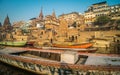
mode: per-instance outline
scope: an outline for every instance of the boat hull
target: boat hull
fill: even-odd
[[[53,52],[50,52],[41,50],[42,51],[36,50],[36,51],[34,50],[35,53],[32,54],[34,54],[39,53],[36,55],[38,55],[42,54],[41,57],[46,57],[45,59],[41,58],[43,59],[36,57],[26,55],[28,56],[26,56],[18,55],[10,53],[6,54],[6,52],[5,53],[1,52],[0,53],[0,61],[6,63],[20,68],[26,70],[39,74],[46,75],[80,75],[82,74],[91,73],[95,75],[97,74],[108,75],[108,72],[110,72],[109,74],[113,75],[115,73],[119,73],[120,75],[120,65],[107,65],[109,66],[105,65],[107,66],[103,65],[93,65],[79,64],[81,61],[75,64],[66,63],[64,62],[54,61],[46,59],[46,58],[50,58],[45,56],[49,55],[47,54],[51,55],[49,54],[53,55]],[[20,51],[24,49],[18,48],[20,49],[16,48],[15,51],[14,49],[10,48],[9,49],[9,50],[13,50],[14,50],[16,54],[16,49],[17,50],[21,50]],[[86,55],[81,53],[80,52],[80,57],[83,58],[84,58],[83,55]],[[29,51],[27,50],[29,49],[25,48],[26,51]],[[48,52],[48,53],[43,55],[44,52],[45,53]],[[6,51],[7,49],[5,50],[0,50],[2,51]],[[7,51],[7,52],[11,52],[12,51]],[[58,51],[56,51],[57,53],[58,56]],[[117,59],[119,60],[119,56]],[[57,55],[53,56],[56,57],[56,56]],[[33,53],[33,48],[32,51]],[[63,53],[62,51],[61,53]],[[51,57],[53,57],[52,55]],[[119,62],[118,60],[117,62]],[[88,56],[88,53],[87,54]]]
[[[42,47],[42,49],[53,50],[60,50],[73,51],[84,52],[88,52],[89,54],[89,52],[93,53],[97,51],[97,48],[86,48],[88,49],[84,48],[64,48],[52,47]]]
[[[65,75],[72,74],[76,75],[80,74],[79,75],[82,73],[80,72],[84,72],[81,74],[85,74],[89,72],[90,69],[90,73],[94,74],[98,74],[105,73],[103,74],[107,75],[107,74],[110,70],[112,75],[112,73],[117,73],[119,72],[120,74],[120,67],[118,66],[110,66],[112,67],[106,66],[102,66],[86,65],[78,65],[70,64],[62,63],[58,63],[46,61],[41,61],[37,59],[24,57],[9,55],[4,55],[0,54],[0,61],[1,61],[10,65],[12,65],[20,68],[26,70],[30,71],[35,73],[45,75],[43,74],[48,75],[48,74],[51,75],[62,75],[60,74]]]
[[[1,45],[12,46],[25,46],[26,45],[26,41],[3,41],[5,42],[0,42]]]
[[[84,44],[72,45],[63,45],[57,44],[53,44],[53,47],[66,48],[88,48],[92,46],[94,44],[90,43],[84,43]]]
[[[32,45],[36,42],[34,41],[29,41],[25,44],[32,46],[34,46]]]

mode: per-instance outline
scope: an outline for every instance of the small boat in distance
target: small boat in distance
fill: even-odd
[[[51,45],[54,47],[63,48],[89,48],[93,46],[93,44],[91,43],[84,43],[80,44],[76,44],[70,45],[59,44],[55,44]]]
[[[27,41],[26,45],[27,44],[28,45],[33,46],[33,45],[35,42],[35,40],[30,40],[32,41]]]
[[[21,47],[26,45],[27,41],[2,41],[1,43],[0,41],[0,45],[12,46]]]

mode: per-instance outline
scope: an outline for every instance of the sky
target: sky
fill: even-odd
[[[51,15],[54,10],[56,14],[56,16],[58,16],[64,13],[65,14],[73,12],[85,13],[83,12],[86,11],[88,7],[95,3],[101,2],[103,1],[107,1],[108,5],[120,4],[120,0],[0,0],[0,21],[3,25],[4,20],[7,15],[9,16],[11,24],[12,23],[18,21],[25,20],[23,21],[27,21],[32,18],[40,16],[39,15],[42,7],[43,14],[44,16],[49,15]]]

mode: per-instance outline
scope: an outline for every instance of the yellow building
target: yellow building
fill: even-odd
[[[102,2],[101,2],[93,4],[90,6],[89,5],[87,12],[86,10],[84,14],[85,18],[85,23],[88,24],[88,25],[93,23],[97,17],[107,15],[109,15],[110,11],[109,12],[109,7],[106,1]]]
[[[110,6],[110,15],[109,16],[113,19],[115,20],[120,19],[120,4],[118,4]]]
[[[84,14],[85,20],[85,24],[91,25],[95,20],[95,14],[92,12],[87,12],[87,10]]]
[[[81,14],[76,12],[74,12],[67,14],[63,14],[59,16],[59,20],[63,19],[67,21],[65,22],[67,22],[69,27],[71,27],[74,23],[74,27],[79,30],[84,30],[80,28],[82,27],[80,26],[85,25],[85,20],[84,15]]]
[[[96,17],[101,16],[108,15],[109,13],[109,7],[106,1],[102,2],[96,3],[92,5],[93,12],[95,13]]]
[[[75,12],[71,12],[73,13],[63,14],[58,17],[60,20],[62,19],[66,20],[69,25],[74,23],[75,21],[76,23],[76,19],[79,17],[79,13]]]
[[[56,38],[53,36],[57,34],[60,23],[55,14],[55,12],[53,12],[52,15],[47,15],[45,18],[45,31],[49,38],[48,39],[50,40]]]

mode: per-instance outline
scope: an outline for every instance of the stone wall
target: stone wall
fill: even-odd
[[[112,30],[110,31],[89,31],[79,32],[80,36],[78,38],[78,42],[84,42],[88,39],[86,38],[90,38],[94,36],[94,37],[99,38],[106,36],[116,36],[114,35],[119,34],[120,36],[120,31],[113,30],[115,31]]]

